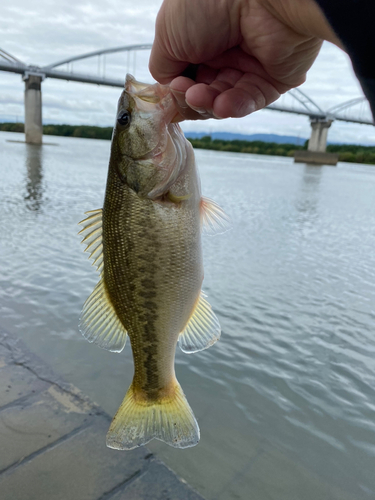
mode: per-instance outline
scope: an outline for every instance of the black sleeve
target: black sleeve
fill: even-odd
[[[370,103],[373,115],[375,118],[375,10],[375,0],[316,0],[325,14],[329,22],[336,33],[343,43],[352,61],[354,70]]]

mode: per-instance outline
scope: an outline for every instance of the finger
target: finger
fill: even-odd
[[[251,97],[248,92],[242,89],[237,89],[233,88],[221,94],[214,100],[212,113],[217,118],[226,118],[233,117],[238,118],[246,116],[252,113],[257,109],[254,101]]]
[[[155,80],[162,84],[167,84],[171,82],[171,80],[182,73],[189,65],[187,62],[178,61],[169,55],[168,52],[159,40],[155,40],[152,47],[149,63],[149,71]]]
[[[235,47],[226,51],[216,58],[205,63],[213,69],[222,70],[220,69],[225,68],[239,71],[243,74],[257,75],[267,81],[276,88],[281,93],[282,93],[290,89],[291,87],[281,83],[281,82],[271,77],[269,73],[264,68],[260,62],[254,57],[248,54],[239,47]]]
[[[242,117],[265,107],[276,100],[280,95],[278,91],[271,82],[256,74],[244,74],[240,71],[229,68],[225,68],[217,73],[216,78],[209,85],[201,83],[197,84],[192,80],[180,77],[172,81],[171,87],[181,93],[176,98],[181,108],[179,122],[183,119],[202,119],[214,117],[217,118]],[[187,109],[187,105],[195,112],[200,115],[198,116]]]
[[[186,99],[186,91],[190,88],[195,85],[195,82],[185,77],[178,77],[172,81],[170,85],[171,91],[174,97],[177,108],[177,113],[172,122],[179,122],[185,120],[201,120],[203,119],[212,118],[212,114],[210,114],[205,110],[194,110],[187,104]]]
[[[185,96],[186,92],[191,86],[196,85],[194,81],[188,78],[184,77],[176,77],[170,84],[171,92],[174,97],[177,108],[177,114],[172,121],[177,122],[182,121],[187,119],[191,120],[202,119],[197,112],[190,108],[186,101]]]
[[[195,80],[197,84],[198,83],[202,83],[211,84],[216,78],[219,70],[215,69],[212,68],[206,65],[203,64],[198,66]]]
[[[212,110],[214,115],[219,118],[238,117],[243,117],[257,110],[262,109],[276,100],[280,95],[276,88],[268,81],[254,74],[244,74],[236,83],[234,87],[223,92],[215,99]]]
[[[186,89],[186,102],[194,110],[203,115],[209,114],[211,116],[218,118],[225,118],[230,116],[237,117],[245,116],[255,110],[254,100],[245,85],[244,91],[240,90],[239,91],[231,92],[237,84],[242,82],[244,76],[242,72],[230,68],[226,68],[219,71],[214,81],[209,85],[202,84],[190,85]],[[218,97],[224,93],[224,98]]]
[[[224,82],[217,82],[217,85],[222,88],[211,87],[204,84],[197,84],[192,80],[185,77],[178,77],[171,82],[170,87],[173,95],[174,95],[180,116],[181,117],[174,121],[182,121],[182,119],[205,119],[213,117],[212,110],[213,101],[219,94],[228,88]]]
[[[214,81],[210,82],[210,87],[215,89],[222,93],[236,86],[236,84],[240,81],[243,76],[243,72],[229,68],[225,68],[220,70],[217,75]]]
[[[179,76],[171,81],[170,86],[171,90],[174,91],[184,93],[192,86],[196,84],[197,83],[193,80],[189,78],[183,76]]]
[[[272,82],[265,78],[256,74],[245,73],[238,81],[235,85],[235,89],[240,89],[244,91],[249,94],[251,100],[255,101],[255,110],[261,109],[267,106],[276,100],[281,96],[279,91]]]
[[[194,110],[202,115],[206,115],[207,114],[213,117],[212,113],[214,100],[223,91],[210,85],[201,83],[190,87],[187,91],[185,98],[188,105]]]

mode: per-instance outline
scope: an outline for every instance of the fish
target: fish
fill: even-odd
[[[85,248],[100,274],[100,280],[84,304],[80,319],[80,331],[88,341],[112,352],[122,352],[129,335],[134,362],[134,377],[122,403],[114,417],[107,434],[106,443],[110,449],[129,450],[145,444],[154,438],[176,448],[194,447],[200,439],[199,426],[175,375],[174,362],[177,343],[184,353],[194,353],[208,348],[219,339],[221,331],[219,322],[202,290],[203,268],[201,237],[203,226],[208,233],[223,232],[230,226],[229,218],[218,204],[202,195],[193,149],[176,121],[177,107],[174,97],[168,85],[140,83],[127,74],[124,89],[119,99],[115,126],[113,130],[107,180],[103,208],[86,212],[87,217],[80,223]]]

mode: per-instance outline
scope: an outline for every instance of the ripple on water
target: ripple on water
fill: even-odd
[[[234,227],[224,235],[204,239],[205,273],[204,288],[222,326],[222,338],[212,349],[189,356],[177,351],[177,375],[198,418],[202,436],[199,446],[182,453],[155,442],[150,446],[180,474],[209,499],[248,499],[250,487],[254,500],[266,498],[297,498],[340,500],[370,498],[375,495],[373,461],[375,450],[375,339],[374,335],[375,303],[375,213],[373,209],[375,186],[375,168],[363,166],[313,167],[292,163],[291,159],[197,151],[204,193],[219,202],[231,216]],[[99,278],[80,248],[77,224],[85,211],[102,206],[108,157],[109,142],[56,138],[57,147],[32,148],[4,141],[13,134],[0,133],[0,164],[4,166],[0,188],[0,312],[0,326],[23,337],[33,350],[45,357],[62,374],[113,414],[131,380],[132,368],[129,346],[117,357],[85,343],[77,329],[80,308]],[[279,478],[283,485],[282,497]]]

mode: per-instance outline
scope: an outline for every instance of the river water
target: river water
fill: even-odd
[[[232,229],[224,234],[204,239],[205,276],[204,289],[222,325],[222,338],[213,348],[190,356],[178,351],[175,372],[197,417],[202,432],[198,447],[178,451],[154,440],[148,447],[209,500],[318,500],[359,500],[375,497],[375,167],[351,164],[319,167],[293,163],[293,159],[197,150],[204,194],[218,201],[234,221]],[[132,378],[133,367],[129,344],[121,354],[109,353],[85,342],[78,331],[78,318],[83,302],[92,290],[98,278],[80,244],[77,224],[86,210],[102,207],[110,142],[71,138],[45,137],[50,144],[39,147],[8,141],[24,139],[22,135],[2,132],[0,142],[0,327],[19,336],[60,375],[80,388],[112,415],[116,411]]]

